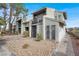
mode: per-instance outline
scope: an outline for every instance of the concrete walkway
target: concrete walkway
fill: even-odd
[[[67,49],[66,54],[69,56],[75,56],[72,44],[73,44],[69,35],[67,35],[66,39],[68,36],[68,40],[67,43],[68,41],[67,45]]]
[[[0,56],[10,56],[11,54],[12,53],[8,51],[8,49],[3,46],[1,46],[0,49]]]
[[[6,40],[0,38],[0,56],[15,56],[15,54],[11,53],[4,45],[6,44]]]
[[[54,54],[52,55],[57,56],[74,56],[74,53],[72,45],[71,39],[68,34],[66,34],[62,42],[58,43],[57,47],[54,49]]]

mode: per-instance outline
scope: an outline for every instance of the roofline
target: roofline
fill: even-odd
[[[34,14],[42,10],[47,8],[46,6],[45,8],[41,8],[32,13],[33,14]]]

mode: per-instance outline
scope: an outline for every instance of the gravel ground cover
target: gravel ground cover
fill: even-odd
[[[16,55],[19,56],[50,56],[53,52],[54,47],[55,49],[55,42],[53,41],[46,40],[36,41],[32,39],[34,38],[24,38],[20,35],[13,35],[9,36],[3,36],[2,38],[6,40],[6,44],[5,45],[9,50],[10,51]],[[28,44],[28,47],[27,48],[23,48],[23,46],[24,44]]]

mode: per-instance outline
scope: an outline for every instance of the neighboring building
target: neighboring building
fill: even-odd
[[[16,21],[16,31],[19,33],[21,33],[22,25],[22,20],[24,20],[20,17],[18,17],[18,19]]]
[[[31,30],[30,32],[31,29],[31,22],[32,20],[23,19],[22,17],[18,17],[17,21],[16,22],[16,30],[19,34],[23,34],[24,31],[29,31],[29,36],[31,33],[30,34]],[[30,37],[31,37],[31,36],[30,35]]]
[[[23,22],[22,23],[22,29],[21,33],[22,31],[22,35],[24,31],[28,31],[29,33],[30,38],[31,36],[31,24],[32,20],[27,20]]]
[[[33,13],[33,20],[28,22],[23,22],[28,24],[26,25],[22,25],[21,23],[21,19],[18,24],[19,24],[18,28],[19,30],[18,29],[19,33],[21,31],[21,27],[20,26],[24,26],[27,28],[25,29],[30,31],[29,32],[30,37],[34,37],[34,39],[37,35],[37,34],[41,33],[43,37],[44,41],[45,39],[52,40],[61,41],[62,39],[65,35],[65,24],[66,26],[65,21],[67,19],[66,14],[65,12],[61,12],[54,10],[56,9],[48,8],[44,8],[42,9],[37,11]],[[22,31],[23,31],[23,27],[22,27]],[[28,26],[27,27],[27,25],[28,25]]]

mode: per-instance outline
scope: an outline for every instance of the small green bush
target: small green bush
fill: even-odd
[[[13,34],[18,35],[18,32],[17,31]]]
[[[28,31],[24,31],[23,33],[23,37],[29,37],[29,32]]]
[[[0,30],[0,36],[2,36],[2,32]]]
[[[6,34],[6,31],[0,31],[0,36],[2,36]]]
[[[43,40],[42,34],[40,33],[36,35],[38,36],[36,37],[35,41],[39,41]]]
[[[29,45],[28,44],[24,44],[22,47],[23,49],[28,48]]]

